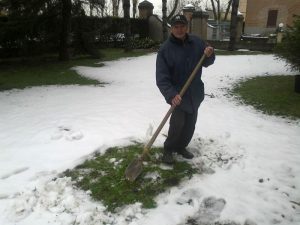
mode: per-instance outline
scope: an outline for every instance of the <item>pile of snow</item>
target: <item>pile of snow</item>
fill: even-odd
[[[87,159],[94,151],[103,152],[109,147],[126,145],[134,141],[146,142],[169,108],[155,85],[155,53],[141,57],[124,59],[108,63],[102,68],[80,67],[75,68],[81,75],[110,83],[104,87],[90,86],[47,86],[0,92],[0,147],[0,224],[6,225],[59,224],[133,224],[166,225],[185,224],[189,219],[203,225],[217,221],[244,224],[273,224],[296,225],[300,220],[300,181],[298,177],[300,170],[300,156],[299,149],[300,122],[264,115],[249,106],[241,105],[226,96],[227,89],[241,79],[257,76],[280,74],[292,75],[286,70],[285,63],[277,60],[271,55],[235,56],[218,56],[214,65],[203,70],[203,79],[206,85],[206,98],[199,110],[199,115],[195,134],[189,148],[197,156],[190,162],[201,169],[202,173],[182,183],[157,197],[157,209],[142,209],[139,203],[122,208],[115,214],[108,213],[100,202],[94,202],[87,193],[74,188],[70,179],[58,176],[64,170],[75,166]],[[162,146],[169,125],[165,125],[154,145]],[[155,179],[156,174],[148,174]]]

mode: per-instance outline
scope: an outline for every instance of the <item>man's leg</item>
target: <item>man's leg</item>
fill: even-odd
[[[185,112],[184,112],[179,108],[175,108],[171,116],[169,124],[169,129],[167,138],[164,144],[164,152],[162,160],[166,163],[173,163],[173,158],[172,153],[175,152],[177,147],[180,142],[180,138],[185,122]]]
[[[185,123],[182,129],[182,131],[180,139],[179,147],[185,148],[186,147],[187,147],[191,140],[193,136],[195,130],[195,126],[197,119],[197,112],[192,114],[186,113],[185,116]]]
[[[177,152],[183,156],[185,158],[186,158],[190,159],[194,157],[194,155],[186,150],[186,148],[190,142],[193,136],[195,130],[195,126],[197,119],[197,112],[192,114],[186,113],[185,116],[185,123],[182,129],[182,131],[179,139]]]

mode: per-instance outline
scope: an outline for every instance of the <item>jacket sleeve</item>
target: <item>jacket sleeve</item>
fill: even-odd
[[[203,65],[205,67],[207,67],[213,64],[215,60],[215,54],[213,53],[214,54],[204,60]]]
[[[165,58],[162,51],[160,50],[158,53],[156,61],[156,83],[160,91],[164,97],[167,103],[171,104],[171,101],[178,93],[176,89],[172,83],[172,80],[170,68],[169,68]]]
[[[215,53],[212,53],[214,54],[204,60],[203,65],[205,67],[207,67],[213,64],[215,60]],[[202,53],[203,51],[202,55],[203,53],[204,55],[204,50],[207,46],[211,46],[207,43],[205,43],[202,39],[201,43],[202,49],[203,47]]]

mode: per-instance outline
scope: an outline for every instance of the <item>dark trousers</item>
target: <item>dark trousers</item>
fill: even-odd
[[[173,152],[179,151],[187,146],[191,140],[194,133],[196,121],[197,121],[197,112],[193,113],[188,113],[184,111],[182,111],[178,106],[173,112],[170,119],[170,125],[169,127],[168,136],[164,144],[164,148],[166,151]]]

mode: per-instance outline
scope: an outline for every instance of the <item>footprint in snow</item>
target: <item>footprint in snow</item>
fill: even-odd
[[[197,212],[194,216],[188,220],[186,224],[197,224],[201,225],[212,224],[212,222],[217,220],[220,216],[221,213],[225,206],[226,202],[225,200],[221,198],[217,199],[216,197],[212,196],[206,198],[202,201],[198,211]]]
[[[1,179],[3,180],[15,175],[19,174],[29,169],[29,167],[22,167],[18,168],[1,176],[0,179]]]
[[[52,140],[58,140],[62,138],[64,138],[69,141],[73,141],[82,139],[84,135],[83,135],[81,131],[76,131],[72,130],[72,128],[65,126],[59,126],[57,130],[55,132],[51,137]]]
[[[188,204],[193,206],[194,205],[196,204],[196,200],[197,201],[201,198],[201,194],[199,190],[197,189],[190,189],[188,190],[183,192],[180,197],[176,200],[176,203],[180,205]]]

